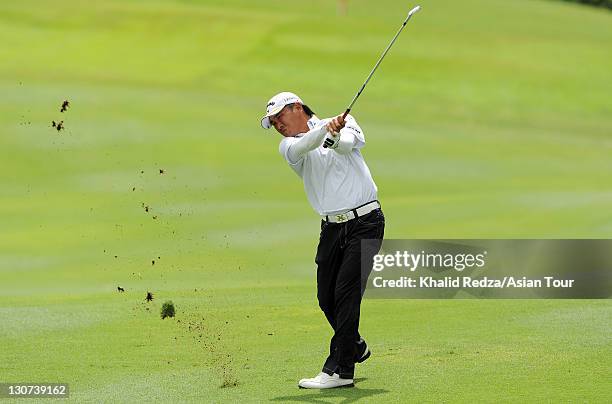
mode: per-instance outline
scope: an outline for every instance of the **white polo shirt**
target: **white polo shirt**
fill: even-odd
[[[365,144],[365,137],[360,127],[351,115],[347,115],[345,127],[340,131],[340,137],[345,143],[343,148],[333,150],[321,147],[326,133],[325,126],[331,119],[320,120],[315,116],[309,119],[308,124],[310,131],[293,137],[284,137],[280,142],[279,151],[289,165],[303,180],[308,200],[315,211],[320,215],[332,215],[342,213],[377,199],[377,188],[374,182],[369,169],[360,151]],[[302,148],[306,136],[310,136],[315,141],[314,148],[298,156],[293,152],[292,147]]]

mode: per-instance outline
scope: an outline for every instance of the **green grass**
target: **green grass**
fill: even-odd
[[[410,8],[403,2],[351,0],[347,17],[338,17],[334,1],[111,1],[95,2],[25,0],[0,3],[0,216],[0,382],[68,382],[73,402],[126,401],[244,401],[385,402],[609,401],[612,307],[608,300],[422,300],[365,300],[360,329],[373,348],[373,358],[357,368],[357,388],[324,393],[296,390],[296,380],[319,372],[330,331],[316,303],[314,265],[319,222],[306,200],[301,183],[277,153],[279,134],[262,131],[258,122],[268,98],[282,89],[296,91],[321,117],[341,113]],[[610,238],[612,234],[612,117],[611,13],[556,1],[425,1],[353,110],[369,141],[364,152],[378,186],[387,221],[387,238]],[[161,303],[173,300],[177,317],[160,320]],[[58,135],[49,122],[64,119],[66,130]],[[73,103],[65,114],[58,113],[63,98]],[[144,303],[146,291],[154,292],[155,301]]]

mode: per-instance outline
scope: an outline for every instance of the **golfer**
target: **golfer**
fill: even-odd
[[[317,296],[320,307],[334,331],[330,344],[329,355],[323,364],[322,371],[316,377],[299,380],[298,387],[319,389],[349,386],[354,386],[355,363],[364,362],[372,354],[359,332],[360,305],[372,264],[373,256],[378,253],[384,233],[385,221],[377,195],[377,189],[360,150],[365,144],[364,134],[352,115],[320,120],[313,112],[296,94],[283,92],[276,95],[268,102],[265,115],[260,122],[266,130],[273,126],[283,137],[278,150],[292,169],[302,178],[307,197],[314,210],[322,217],[320,239],[316,254],[317,274]],[[366,271],[362,271],[362,239],[376,239],[364,252]]]

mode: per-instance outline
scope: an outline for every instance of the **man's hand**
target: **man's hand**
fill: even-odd
[[[328,132],[325,138],[323,145],[324,148],[328,148],[333,149],[337,148],[340,140],[339,132],[345,125],[345,121],[341,114],[331,121],[326,125]]]
[[[324,148],[336,149],[339,145],[340,137],[338,134],[332,134],[328,132],[324,140],[323,145]]]
[[[330,133],[335,134],[339,133],[341,129],[345,127],[345,121],[341,114],[327,124],[327,128]]]

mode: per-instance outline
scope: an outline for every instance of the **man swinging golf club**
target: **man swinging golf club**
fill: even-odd
[[[349,113],[387,53],[414,13],[420,10],[420,6],[415,6],[409,13],[344,113],[332,119],[319,120],[310,108],[295,94],[288,92],[278,93],[268,103],[261,124],[266,130],[273,126],[283,137],[279,146],[279,151],[289,165],[303,180],[306,193],[310,204],[322,217],[320,238],[315,260],[317,267],[317,294],[319,305],[333,329],[334,333],[330,343],[329,355],[325,361],[321,373],[315,377],[300,380],[298,386],[304,388],[328,388],[353,386],[355,363],[362,363],[372,354],[358,332],[361,301],[372,265],[374,255],[378,253],[384,234],[385,220],[377,195],[377,189],[360,150],[365,144],[364,134],[355,120]],[[375,239],[362,246],[362,239]]]
[[[322,216],[320,238],[316,254],[317,274],[317,295],[319,304],[334,332],[330,345],[329,355],[323,364],[322,371],[316,377],[299,380],[298,387],[318,389],[353,386],[355,364],[365,361],[371,354],[368,346],[359,333],[360,306],[369,271],[362,272],[362,260],[361,239],[383,240],[385,219],[377,198],[377,188],[360,150],[366,144],[363,132],[353,117],[349,115],[320,120],[313,112],[296,94],[283,92],[276,95],[268,102],[266,113],[260,123],[267,129],[273,126],[283,136],[278,149],[291,168],[303,179],[308,200],[317,213]],[[380,247],[380,242],[374,248],[365,252],[364,260],[371,262]]]

